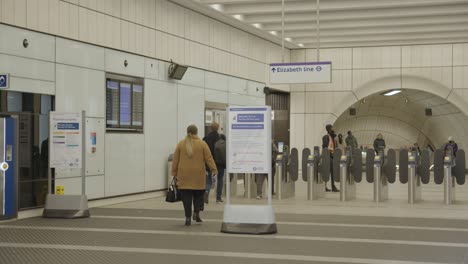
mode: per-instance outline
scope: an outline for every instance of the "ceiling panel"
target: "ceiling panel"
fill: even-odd
[[[282,8],[281,0],[169,0],[174,2],[203,13],[216,19],[222,18],[230,24],[279,44],[286,38],[285,46],[289,48],[315,48],[320,41],[320,47],[350,47],[396,45],[426,44],[468,42],[468,0],[390,0],[386,1],[368,0],[321,0],[318,6],[316,0],[284,0],[284,35],[282,35]],[[320,27],[317,27],[317,10],[319,10]],[[317,38],[317,28],[321,29]]]

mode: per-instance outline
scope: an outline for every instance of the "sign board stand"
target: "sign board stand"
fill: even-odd
[[[50,168],[63,168],[76,169],[81,168],[82,184],[82,191],[81,195],[60,195],[52,194],[52,182],[50,169],[48,179],[48,193],[45,206],[43,213],[43,217],[48,218],[85,218],[90,216],[87,197],[85,193],[85,167],[86,151],[85,147],[86,143],[85,137],[86,133],[85,127],[86,121],[86,115],[84,110],[82,113],[66,113],[50,112],[49,151],[49,160]]]
[[[230,201],[230,181],[226,180],[226,202],[221,230],[221,232],[239,234],[272,234],[277,233],[277,229],[274,211],[272,205],[272,161],[271,157],[272,153],[271,128],[271,108],[268,106],[256,106],[252,107],[227,107],[227,127],[226,131],[227,143],[227,148],[226,163],[227,161],[226,175],[230,175],[230,173],[255,173],[268,174],[268,205],[233,205]]]

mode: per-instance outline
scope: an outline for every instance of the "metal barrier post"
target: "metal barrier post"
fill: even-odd
[[[277,177],[275,177],[275,181],[277,178],[276,187],[278,191],[277,192],[277,196],[280,201],[282,198],[283,172],[284,168],[283,167],[283,157],[282,155],[278,155],[276,159],[276,167]]]
[[[313,192],[312,194],[314,182],[315,181],[313,173],[315,168],[314,166],[314,162],[313,157],[309,156],[308,160],[307,161],[307,200],[312,200]]]
[[[380,202],[381,188],[381,157],[380,155],[376,155],[374,161],[374,197],[373,197],[375,202]]]
[[[448,205],[452,204],[454,199],[454,183],[451,171],[453,165],[453,161],[451,156],[445,156],[444,161],[444,202],[447,206]]]
[[[415,195],[416,189],[416,180],[417,182],[416,175],[416,162],[415,158],[412,154],[408,159],[408,203],[410,204],[414,204],[416,199]]]
[[[346,195],[348,191],[347,188],[348,187],[347,184],[347,159],[346,155],[342,155],[340,161],[340,201],[346,201],[347,195]]]

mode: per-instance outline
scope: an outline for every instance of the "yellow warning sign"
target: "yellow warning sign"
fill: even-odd
[[[55,194],[58,195],[64,195],[64,186],[56,186],[56,189]]]

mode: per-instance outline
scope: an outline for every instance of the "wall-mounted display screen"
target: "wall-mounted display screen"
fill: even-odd
[[[109,130],[116,129],[134,129],[139,131],[143,128],[144,92],[142,82],[136,79],[124,77],[120,80],[117,75],[110,75],[113,77],[107,79],[106,84],[106,125]]]

